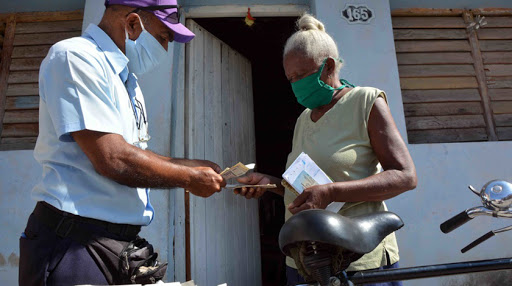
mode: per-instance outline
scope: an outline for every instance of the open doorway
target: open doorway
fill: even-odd
[[[250,27],[246,25],[243,18],[204,18],[194,19],[199,25],[244,56],[251,62],[252,66],[254,113],[256,141],[256,161],[258,171],[278,177],[284,172],[287,156],[290,151],[295,122],[303,109],[296,101],[289,83],[286,79],[282,65],[282,53],[286,40],[295,30],[296,17],[280,17],[264,18],[257,18],[254,25]],[[268,191],[259,201],[259,211],[262,275],[262,285],[282,285],[286,284],[284,255],[280,252],[278,245],[278,237],[279,231],[284,221],[284,211],[283,198]]]

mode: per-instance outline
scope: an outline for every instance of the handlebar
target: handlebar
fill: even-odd
[[[493,180],[486,183],[480,192],[479,192],[471,186],[469,186],[470,190],[481,199],[483,206],[475,207],[465,210],[444,222],[440,226],[441,231],[444,233],[448,233],[456,229],[469,221],[475,217],[481,215],[506,218],[512,218],[512,184],[502,180]],[[469,244],[461,250],[462,254],[466,252],[490,238],[501,232],[512,230],[512,225],[501,229],[490,231]]]
[[[443,233],[448,233],[466,223],[472,219],[468,214],[466,210],[465,210],[441,224],[440,228]]]
[[[482,206],[478,207],[474,207],[466,210],[451,218],[440,225],[441,231],[444,233],[448,233],[454,230],[467,222],[472,219],[478,216],[483,216],[481,215],[487,216],[507,218],[512,218],[512,211],[499,211],[491,210]]]
[[[490,231],[477,239],[462,249],[461,252],[464,253],[470,250],[476,246],[480,244],[490,238],[496,235],[495,234],[493,231]]]

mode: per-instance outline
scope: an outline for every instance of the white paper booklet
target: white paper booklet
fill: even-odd
[[[312,186],[333,183],[333,182],[320,168],[308,155],[302,152],[284,173],[283,177],[288,184],[292,187],[292,191],[294,191],[298,194],[302,193],[306,189]],[[331,202],[325,209],[337,213],[344,204],[340,202]]]

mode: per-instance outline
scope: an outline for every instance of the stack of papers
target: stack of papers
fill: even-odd
[[[287,187],[298,195],[302,193],[306,189],[312,186],[333,183],[333,182],[320,168],[308,155],[302,152],[284,173],[283,177],[286,182]],[[337,213],[344,204],[340,202],[331,202],[325,209]]]

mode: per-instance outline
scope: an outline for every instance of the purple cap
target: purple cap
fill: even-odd
[[[165,9],[157,10],[157,6],[166,6],[173,5],[177,6],[177,0],[106,0],[105,3],[106,6],[111,5],[122,5],[136,8],[140,8],[147,11],[152,13],[170,29],[174,32],[174,41],[182,43],[186,43],[192,40],[196,36],[189,29],[179,22],[179,13],[178,8],[169,8]],[[147,7],[151,7],[151,9],[143,9]]]

